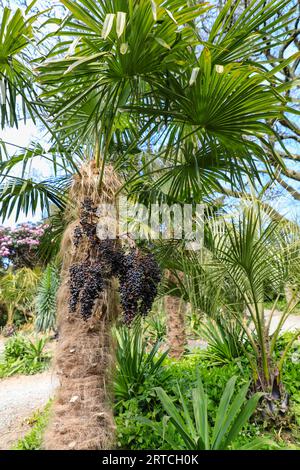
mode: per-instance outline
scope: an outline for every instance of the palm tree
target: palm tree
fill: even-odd
[[[148,173],[152,159],[158,159],[162,167],[154,184],[166,195],[186,201],[199,200],[217,188],[220,181],[243,185],[243,175],[259,176],[258,161],[269,168],[264,134],[273,132],[267,121],[277,119],[287,107],[280,94],[281,84],[273,67],[251,62],[249,56],[263,48],[266,36],[272,45],[281,41],[281,28],[289,22],[288,15],[278,15],[287,1],[276,1],[268,5],[260,0],[254,0],[234,28],[227,30],[230,0],[214,22],[207,43],[203,43],[197,32],[197,19],[210,9],[206,4],[193,5],[177,0],[154,1],[132,0],[82,0],[77,1],[61,0],[68,13],[63,20],[53,20],[58,27],[57,32],[48,34],[44,42],[43,59],[37,59],[36,82],[41,91],[38,103],[44,105],[42,110],[34,108],[45,124],[51,116],[52,147],[46,151],[39,145],[5,161],[1,167],[7,182],[1,190],[2,217],[15,210],[36,211],[38,206],[48,209],[51,202],[61,210],[67,208],[68,224],[62,242],[63,263],[58,301],[60,340],[57,356],[61,385],[46,438],[46,448],[84,448],[99,449],[110,448],[113,442],[113,422],[109,396],[109,370],[111,366],[110,327],[120,310],[115,277],[110,279],[100,299],[90,298],[93,308],[91,318],[83,319],[78,310],[72,314],[68,303],[72,298],[72,277],[76,276],[76,267],[90,265],[85,274],[78,274],[81,281],[91,275],[91,267],[102,256],[89,239],[77,237],[82,220],[87,217],[92,228],[98,222],[93,208],[103,203],[116,204],[116,194],[123,188]],[[50,181],[38,181],[13,175],[13,170],[18,161],[23,160],[25,166],[37,156],[52,160],[55,178]],[[60,39],[50,50],[44,50],[55,35]],[[126,186],[115,172],[116,167],[128,181]],[[7,73],[0,63],[0,74],[6,77]],[[14,53],[14,49],[7,51],[7,61]],[[117,241],[113,249],[118,250]]]
[[[299,277],[299,227],[273,220],[263,212],[257,202],[253,201],[244,205],[241,212],[230,218],[225,216],[210,221],[204,252],[183,259],[186,276],[182,284],[183,293],[198,311],[205,312],[209,319],[217,320],[217,324],[209,320],[206,329],[209,341],[217,345],[226,344],[229,348],[232,340],[238,344],[239,348],[238,354],[246,355],[253,372],[253,390],[265,393],[265,401],[262,409],[265,418],[280,419],[288,409],[288,399],[282,380],[282,370],[289,350],[293,342],[299,334],[298,330],[288,344],[278,360],[275,354],[277,343],[282,327],[299,300],[293,297],[284,309],[275,330],[271,332],[271,322],[279,298],[284,292],[284,285],[294,279],[297,271]],[[276,292],[278,296],[274,303],[270,317],[266,311],[266,301],[272,292]],[[234,334],[231,334],[231,323],[236,325]],[[211,341],[215,335],[216,341]],[[218,285],[218,289],[211,288]]]

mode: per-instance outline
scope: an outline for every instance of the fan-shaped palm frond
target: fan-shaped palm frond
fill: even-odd
[[[39,66],[39,78],[45,89],[43,96],[48,102],[55,119],[67,134],[81,140],[90,138],[94,141],[96,130],[102,151],[106,152],[113,132],[115,119],[119,119],[119,108],[127,103],[129,95],[137,97],[149,90],[148,82],[155,76],[178,67],[186,62],[185,51],[187,46],[196,40],[190,22],[210,8],[207,4],[191,5],[187,2],[180,2],[176,0],[168,0],[159,5],[154,2],[141,0],[112,2],[99,2],[82,0],[75,3],[68,0],[61,0],[71,13],[70,18],[62,20],[64,27],[58,31],[60,35],[75,36],[74,43],[70,40],[66,42],[64,51],[60,50],[60,57],[55,60],[51,56],[48,61]],[[61,52],[65,52],[65,57],[61,57]]]
[[[35,96],[32,71],[28,64],[29,60],[26,54],[26,50],[32,43],[34,37],[33,30],[33,24],[36,19],[36,15],[25,18],[20,8],[13,13],[9,8],[5,7],[0,20],[0,116],[2,129],[6,125],[18,127],[18,122],[21,116],[26,120],[27,114],[34,119],[33,104]]]
[[[128,108],[140,114],[149,116],[149,127],[153,124],[152,117],[156,116],[157,120],[156,129],[165,127],[165,131],[168,135],[163,142],[163,146],[166,141],[170,147],[179,141],[193,136],[198,146],[209,145],[213,150],[218,151],[218,145],[222,144],[229,154],[236,149],[247,157],[246,147],[257,157],[267,161],[268,157],[265,151],[258,146],[256,142],[261,140],[266,145],[263,135],[275,133],[266,121],[277,117],[283,113],[285,105],[274,85],[270,80],[270,74],[264,73],[256,67],[239,63],[232,63],[225,66],[214,66],[211,59],[211,52],[206,47],[202,52],[199,60],[193,69],[181,74],[179,78],[170,74],[166,83],[156,82],[151,103],[140,106],[133,106]]]
[[[41,211],[45,216],[49,214],[50,205],[51,203],[60,209],[64,209],[67,201],[66,195],[66,191],[70,181],[70,177],[55,178],[38,182],[30,179],[4,175],[5,179],[0,186],[0,200],[1,204],[0,211],[0,216],[4,219],[10,217],[13,213],[17,221],[21,213],[27,215],[31,213],[34,215],[37,211]]]
[[[230,152],[225,144],[216,142],[214,146],[201,137],[197,143],[188,139],[179,146],[165,152],[161,152],[160,157],[156,159],[156,165],[151,167],[146,162],[143,171],[133,170],[130,179],[126,183],[126,187],[130,192],[145,191],[152,195],[156,194],[157,200],[191,202],[202,202],[207,198],[220,191],[220,184],[227,184],[232,188],[244,188],[246,175],[252,181],[260,181],[260,172],[253,154],[245,142],[243,150],[232,147]]]
[[[290,0],[278,0],[267,2],[264,0],[251,0],[247,8],[242,12],[233,20],[236,11],[239,7],[241,2],[233,0],[228,0],[221,10],[212,27],[207,41],[215,46],[212,50],[214,64],[224,64],[241,60],[243,61],[252,59],[254,55],[265,50],[267,42],[269,48],[274,47],[283,41],[286,36],[288,27],[294,12],[296,15],[296,9],[292,9],[286,13],[285,8],[290,2]]]

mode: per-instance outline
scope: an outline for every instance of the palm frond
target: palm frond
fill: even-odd
[[[38,182],[34,181],[33,179],[2,175],[6,178],[0,187],[0,216],[4,219],[13,215],[16,221],[17,221],[22,213],[26,215],[30,214],[35,215],[38,211],[47,216],[50,212],[50,203],[54,204],[58,209],[64,209],[67,201],[65,194],[70,181],[70,177],[55,178]]]
[[[244,61],[251,61],[256,54],[258,60],[258,54],[266,50],[266,45],[270,48],[274,47],[283,42],[286,37],[289,24],[295,18],[296,8],[289,8],[286,13],[285,8],[290,5],[290,0],[277,0],[269,2],[262,0],[252,0],[247,7],[234,18],[236,11],[239,7],[241,2],[233,0],[228,0],[221,10],[212,27],[207,41],[215,46],[212,50],[214,64],[224,64],[241,60]]]
[[[26,54],[26,48],[31,45],[34,36],[33,31],[33,24],[36,19],[36,15],[26,18],[24,17],[21,9],[17,9],[14,13],[7,7],[5,7],[0,21],[0,54],[1,58],[0,63],[0,115],[1,129],[6,125],[18,127],[18,123],[21,116],[25,121],[28,114],[33,120],[35,114],[32,104],[36,96],[33,84],[33,74],[29,64],[29,60]]]

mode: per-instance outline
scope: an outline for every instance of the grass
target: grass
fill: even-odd
[[[39,410],[35,412],[29,420],[29,423],[32,427],[30,431],[21,439],[18,440],[11,450],[41,450],[44,432],[49,420],[50,413],[52,400],[50,400],[42,411]]]

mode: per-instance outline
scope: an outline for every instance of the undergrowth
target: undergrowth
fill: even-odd
[[[0,378],[7,377],[17,374],[22,374],[31,375],[45,370],[49,365],[51,357],[50,353],[45,352],[46,338],[37,339],[36,341],[32,341],[21,335],[15,335],[6,342],[5,347],[3,360],[0,363]]]
[[[42,447],[43,435],[48,422],[50,413],[52,400],[49,401],[43,410],[39,410],[35,412],[28,422],[32,427],[29,432],[12,447],[12,450],[40,450]]]

